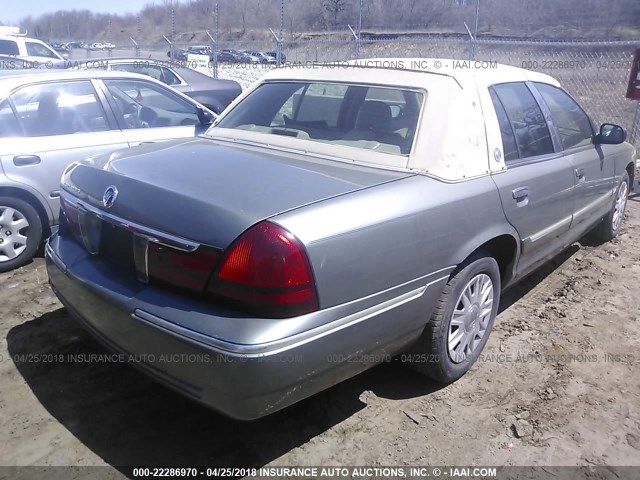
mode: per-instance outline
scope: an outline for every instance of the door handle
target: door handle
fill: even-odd
[[[523,207],[528,205],[528,201],[529,189],[526,185],[522,187],[519,187],[512,190],[512,198],[516,201],[517,207]]]
[[[585,168],[576,168],[575,171],[576,178],[580,181],[584,181],[585,179],[585,172],[586,174]]]
[[[519,187],[513,190],[512,191],[512,198],[518,202],[522,201],[528,198],[529,192],[529,188],[525,186],[523,187]]]
[[[22,166],[35,165],[40,163],[41,161],[40,157],[36,155],[21,155],[13,157],[13,162],[15,166]]]

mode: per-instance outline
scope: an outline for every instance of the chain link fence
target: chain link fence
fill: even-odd
[[[216,41],[206,32],[188,42],[172,43],[165,37],[165,42],[152,45],[141,45],[131,38],[131,43],[108,50],[73,50],[71,58],[132,57],[166,60],[180,57],[180,52],[194,45],[208,46],[211,51],[210,74],[215,77],[237,79],[246,87],[275,65],[269,64],[241,64],[218,61],[218,55],[225,50],[270,52],[275,58],[280,54],[280,64],[308,64],[336,62],[360,58],[444,58],[486,63],[477,63],[482,68],[494,68],[495,62],[545,73],[554,77],[580,102],[597,124],[608,122],[617,123],[628,129],[630,139],[640,151],[640,105],[625,96],[634,50],[640,47],[640,41],[593,42],[585,41],[535,41],[491,40],[455,37],[387,35],[383,38],[360,38],[353,32],[340,38],[312,38],[301,40],[279,40],[275,34],[272,39],[248,41]]]

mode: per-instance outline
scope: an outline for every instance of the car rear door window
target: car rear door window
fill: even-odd
[[[177,85],[181,84],[181,81],[174,72],[165,67],[162,67],[162,81],[167,84],[170,85]]]
[[[593,132],[590,120],[586,114],[576,102],[564,91],[554,86],[542,83],[535,83],[535,86],[550,110],[554,125],[558,131],[562,145],[564,150],[575,147],[591,145],[593,137]]]
[[[94,132],[109,130],[109,126],[103,108],[97,97],[90,81],[77,81],[73,82],[55,82],[26,86],[19,89],[10,96],[10,100],[18,116],[19,121],[26,136],[32,137]]]
[[[494,90],[490,88],[490,94],[497,116],[502,139],[504,154],[504,158],[507,162],[519,159],[518,150],[513,130],[503,106]]]
[[[53,58],[58,59],[58,56],[51,50],[44,45],[39,43],[34,42],[30,42],[26,41],[25,44],[27,51],[28,56],[35,56]]]
[[[19,50],[18,46],[16,42],[11,40],[0,40],[0,54],[9,55],[19,55]]]
[[[515,82],[496,85],[493,88],[503,106],[514,133],[520,159],[554,153],[554,147],[546,121],[540,108],[528,87],[523,83]]]
[[[195,105],[183,99],[168,89],[152,83],[140,80],[126,80],[105,80],[104,82],[120,109],[126,128],[132,129],[139,128],[149,128],[197,125],[199,121]]]

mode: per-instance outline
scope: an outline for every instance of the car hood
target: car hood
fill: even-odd
[[[123,219],[168,233],[217,247],[224,248],[251,225],[280,213],[333,197],[414,175],[410,172],[399,172],[310,157],[301,154],[275,151],[265,147],[255,147],[202,138],[175,140],[144,145],[77,164],[63,176],[62,186],[64,190],[103,210],[102,198],[108,186],[116,186],[119,196],[109,212]]]

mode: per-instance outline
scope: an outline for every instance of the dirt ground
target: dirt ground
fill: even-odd
[[[640,465],[640,315],[637,308],[640,289],[640,194],[630,197],[625,225],[616,241],[598,246],[585,241],[577,244],[503,297],[496,326],[481,360],[464,379],[445,387],[430,382],[394,361],[371,370],[281,412],[256,422],[242,423],[225,418],[157,384],[129,366],[115,363],[56,361],[70,354],[106,353],[101,346],[71,319],[49,289],[43,258],[11,273],[0,274],[0,465],[204,465],[217,466],[314,465]]]

